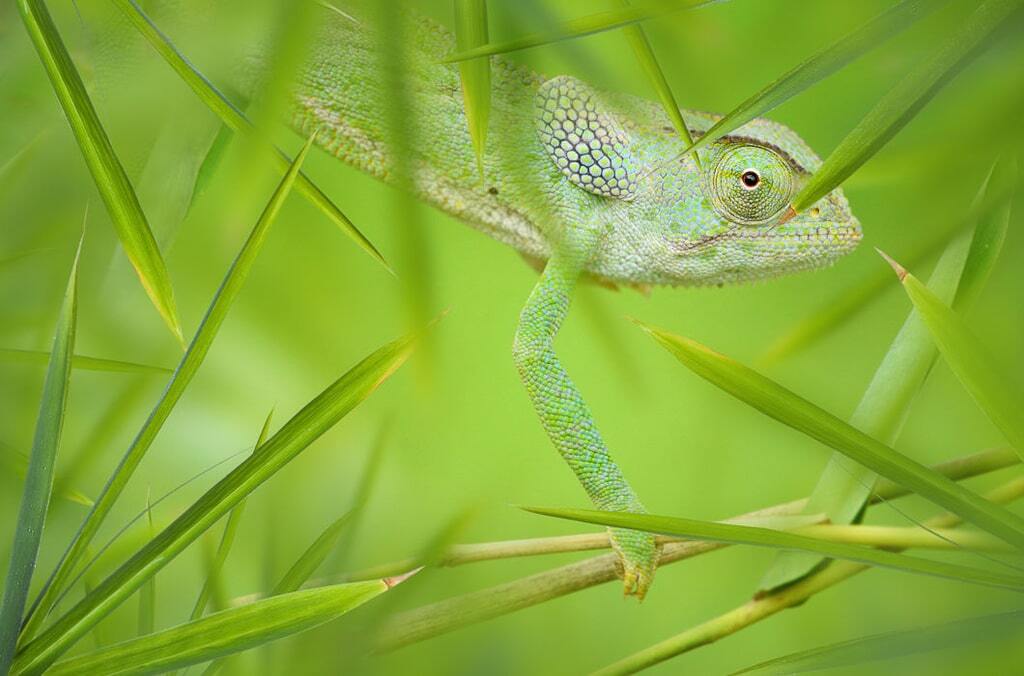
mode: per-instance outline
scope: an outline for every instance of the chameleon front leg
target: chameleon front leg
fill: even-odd
[[[609,454],[588,407],[556,355],[553,342],[569,309],[574,288],[599,239],[598,234],[585,232],[572,245],[564,246],[550,257],[521,314],[514,342],[514,357],[519,373],[545,430],[596,506],[602,510],[642,513],[646,510]],[[652,535],[644,532],[613,528],[609,532],[613,548],[619,556],[626,595],[635,595],[642,599],[651,584],[659,555]]]

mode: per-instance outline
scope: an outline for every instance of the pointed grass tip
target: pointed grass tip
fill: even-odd
[[[908,274],[907,270],[882,250],[876,247],[875,249],[878,254],[892,267],[901,283],[905,280]]]
[[[794,208],[792,205],[789,205],[786,210],[780,218],[777,225],[783,225],[789,221],[796,216],[798,212]]]
[[[420,566],[402,574],[382,578],[382,582],[390,589],[395,587],[413,576],[423,570],[424,566]]]

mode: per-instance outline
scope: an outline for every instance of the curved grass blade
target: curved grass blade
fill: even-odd
[[[186,59],[143,11],[134,0],[112,0],[139,32],[206,106],[232,131],[254,133],[254,127],[242,111],[233,104]],[[298,191],[341,229],[343,233],[390,272],[391,268],[377,249],[333,202],[305,174],[300,173],[297,180]],[[290,165],[289,157],[278,149],[274,154],[276,163],[283,169]]]
[[[490,109],[490,58],[478,58],[461,62],[459,67],[465,113],[468,127],[476,155],[478,170],[482,181],[484,174],[483,162]],[[464,50],[477,47],[488,42],[488,26],[486,0],[454,0],[455,30],[457,49]]]
[[[1024,519],[1003,508],[992,503],[927,467],[907,457],[751,369],[692,340],[640,324],[642,328],[693,372],[754,408],[840,452],[877,473],[930,500],[1020,549],[1024,549]]]
[[[812,56],[737,106],[714,125],[686,152],[695,151],[708,145],[753,119],[768,112],[822,80],[827,78],[864,54],[946,4],[948,0],[903,0],[825,49]]]
[[[203,362],[221,325],[244,283],[269,230],[296,179],[300,166],[311,146],[311,137],[277,188],[230,268],[212,301],[192,341],[159,400],[108,481],[37,600],[24,633],[29,638],[56,601],[63,587],[78,565],[100,526],[153,442],[168,417]]]
[[[384,579],[303,590],[266,599],[242,607],[230,609],[153,634],[133,639],[55,664],[48,673],[58,675],[164,671],[184,667],[245,650],[324,624],[375,598],[394,586]]]
[[[967,310],[984,287],[1002,250],[1009,227],[1011,204],[1010,200],[1005,200],[983,214],[979,219],[953,304],[953,308],[961,313]],[[1004,184],[1015,186],[1017,177],[1016,162],[1004,157],[993,168],[986,187],[986,193],[998,192]]]
[[[1007,370],[1000,367],[962,319],[916,278],[894,261],[886,257],[892,265],[906,292],[927,326],[941,354],[954,373],[989,418],[1017,451],[1024,457],[1024,421],[1020,414],[1020,404],[1024,399],[1024,393],[1006,378]]]
[[[344,514],[327,527],[309,547],[304,551],[271,592],[272,596],[296,591],[306,582],[323,562],[335,547],[342,534],[351,521],[354,510]]]
[[[179,554],[225,514],[347,415],[405,362],[419,336],[414,334],[385,345],[368,356],[315,397],[254,453],[211,488],[157,536],[103,581],[97,588],[25,646],[18,655],[12,670],[12,674],[37,673],[46,669],[93,626],[117,607],[147,580]]]
[[[246,501],[242,499],[229,513],[217,551],[212,561],[202,588],[190,616],[190,620],[195,620],[200,618],[209,602],[214,588],[222,588],[219,582],[220,575],[234,541],[241,518],[244,512]],[[260,448],[267,438],[273,414],[272,409],[268,414],[263,424],[256,443],[253,452]]]
[[[172,369],[158,366],[101,358],[78,355],[73,355],[72,360],[72,368],[93,371],[150,374],[170,374]],[[42,351],[0,348],[0,360],[15,362],[45,364],[48,360],[48,353]]]
[[[81,247],[79,243],[57,321],[51,356],[45,380],[29,463],[23,490],[0,609],[0,673],[6,673],[13,661],[30,585],[35,567],[52,490],[55,464],[63,426],[76,328],[78,270]]]
[[[882,633],[841,642],[795,653],[769,660],[738,671],[733,674],[790,674],[862,664],[868,662],[900,657],[953,647],[960,647],[978,642],[1009,638],[1019,631],[1024,620],[1024,611],[1019,610],[1009,612],[969,618],[912,630]]]
[[[913,70],[891,89],[844,139],[795,197],[790,211],[798,213],[810,207],[833,190],[876,153],[900,130],[947,84],[978,55],[991,44],[993,36],[1012,14],[1021,8],[1022,0],[985,0],[970,16],[964,25],[929,59]]]
[[[443,59],[443,63],[453,63],[481,57],[511,52],[625,27],[647,20],[712,3],[719,0],[662,0],[653,2],[649,1],[637,6],[622,8],[596,13],[568,21],[551,31],[533,34],[505,42],[492,44],[488,43],[469,49],[460,49]]]
[[[130,182],[108,138],[79,75],[43,0],[18,0],[17,4],[27,31],[37,51],[81,150],[125,252],[156,309],[179,342],[184,343],[169,275],[155,239]]]
[[[797,533],[763,528],[656,515],[574,509],[525,507],[526,511],[542,515],[612,527],[626,528],[660,534],[735,544],[743,544],[795,551],[805,551],[837,559],[852,561],[869,565],[1015,591],[1024,593],[1024,575],[1004,573],[901,554],[894,552],[804,536]]]

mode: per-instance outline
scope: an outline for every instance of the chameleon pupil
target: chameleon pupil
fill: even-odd
[[[755,171],[749,170],[742,174],[741,179],[744,186],[749,189],[757,188],[760,182],[760,176]]]

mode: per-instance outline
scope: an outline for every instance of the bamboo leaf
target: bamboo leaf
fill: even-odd
[[[46,375],[26,478],[23,490],[0,609],[0,673],[6,673],[13,661],[30,585],[36,565],[42,534],[51,495],[56,457],[62,433],[76,329],[78,269],[81,247],[79,243],[58,317],[50,360]]]
[[[79,355],[73,355],[71,363],[73,369],[106,372],[113,372],[151,374],[170,374],[172,369],[152,365]],[[0,348],[0,360],[15,362],[44,364],[48,362],[48,353],[43,351]]]
[[[139,32],[196,95],[227,127],[236,132],[254,133],[254,127],[242,111],[237,107],[193,66],[142,10],[134,0],[112,0]],[[334,203],[305,174],[300,173],[297,180],[297,188],[303,196],[319,209],[362,249],[387,269],[391,270],[384,258],[375,247]],[[283,169],[289,166],[290,158],[278,149],[274,155],[279,166]]]
[[[470,49],[460,49],[442,60],[446,63],[454,63],[485,56],[507,53],[629,26],[640,22],[712,3],[718,0],[661,0],[653,2],[649,1],[637,6],[622,8],[596,13],[568,21],[548,32],[533,34],[505,42],[484,44]]]
[[[320,535],[300,556],[275,587],[270,594],[275,595],[296,591],[307,581],[335,547],[341,535],[350,522],[355,510],[345,513],[326,528]]]
[[[304,590],[266,599],[248,605],[223,611],[153,634],[133,639],[56,664],[48,673],[58,675],[164,671],[184,667],[245,650],[297,633],[308,630],[341,616],[393,587],[383,579]]]
[[[1024,592],[1024,576],[1004,573],[901,554],[894,552],[829,541],[785,531],[664,516],[590,510],[527,507],[526,510],[537,514],[612,527],[626,528],[668,535],[737,544],[743,544],[789,550],[811,552],[832,558],[852,561],[879,567]]]
[[[47,668],[92,627],[133,593],[139,586],[172,560],[226,513],[287,464],[364,400],[407,359],[418,336],[414,334],[385,345],[364,359],[312,400],[254,453],[211,488],[164,530],[103,581],[97,588],[41,633],[18,654],[12,673],[36,673]]]
[[[59,594],[79,563],[103,521],[148,450],[168,417],[203,362],[223,321],[243,285],[262,246],[270,227],[289,193],[312,142],[311,137],[278,186],[226,275],[196,333],[162,395],[111,476],[37,600],[24,632],[25,637],[30,637],[54,604]]]
[[[927,467],[907,457],[749,368],[694,341],[640,324],[644,329],[683,364],[703,378],[754,408],[840,452],[877,473],[932,501],[1020,549],[1024,549],[1024,519],[992,503]]]
[[[18,0],[17,4],[27,31],[40,58],[109,214],[124,250],[152,302],[178,341],[184,342],[175,304],[172,286],[165,264],[134,190],[107,136],[80,77],[43,0]]]
[[[902,0],[857,29],[801,63],[734,108],[706,132],[687,152],[703,148],[758,116],[763,115],[822,80],[830,76],[880,44],[946,4],[949,0]]]
[[[733,674],[791,674],[859,664],[972,644],[983,640],[1008,639],[1019,631],[1024,620],[1024,611],[1016,611],[970,618],[906,631],[888,632],[854,639],[791,654],[766,661],[738,671]]]
[[[479,58],[460,62],[459,67],[467,124],[476,154],[478,169],[482,181],[485,169],[483,163],[490,108],[490,62],[488,58]],[[454,0],[456,47],[460,50],[471,49],[488,42],[488,26],[486,0]]]
[[[907,294],[925,322],[942,356],[960,381],[993,423],[1020,454],[1024,454],[1024,420],[1020,415],[1019,407],[1024,398],[1024,393],[1006,377],[1007,370],[997,363],[963,320],[915,277],[886,256],[896,272]]]
[[[891,89],[844,139],[794,198],[791,208],[793,212],[802,212],[827,195],[876,153],[926,105],[938,92],[991,43],[993,35],[1021,5],[1021,0],[985,0],[970,16],[962,27],[929,59],[913,70]]]

